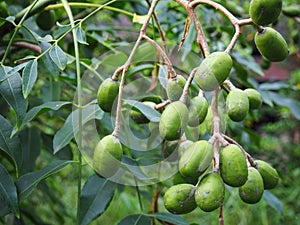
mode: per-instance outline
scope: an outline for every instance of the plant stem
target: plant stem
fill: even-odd
[[[120,124],[122,99],[122,95],[125,82],[126,73],[132,61],[134,55],[137,50],[139,45],[142,40],[144,35],[146,34],[146,30],[149,23],[150,19],[159,0],[153,0],[150,8],[148,12],[146,21],[144,23],[141,28],[139,36],[127,60],[124,65],[118,68],[115,72],[112,79],[116,79],[122,70],[122,74],[119,89],[119,93],[118,98],[116,115],[115,128],[112,134],[116,137],[120,136],[119,135],[120,129]]]

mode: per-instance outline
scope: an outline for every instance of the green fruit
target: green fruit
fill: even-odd
[[[213,115],[211,107],[209,107],[207,115],[204,122],[205,124],[206,130],[209,134],[213,134]],[[220,107],[218,111],[220,122],[220,130],[223,134],[225,132],[226,128],[226,121],[223,110],[222,111]]]
[[[279,176],[276,170],[269,164],[268,163],[261,160],[257,160],[255,161],[257,164],[257,169],[261,175],[262,176],[264,185],[264,189],[271,189],[275,188],[279,181]]]
[[[164,141],[162,148],[162,154],[164,158],[168,158],[169,161],[173,161],[177,160],[178,156],[178,152],[175,150],[177,150],[179,145],[179,141],[177,140],[173,141]]]
[[[174,214],[185,214],[190,212],[194,210],[197,206],[194,196],[195,188],[196,187],[190,184],[179,184],[169,188],[165,193],[164,196],[164,204],[166,209],[170,212]]]
[[[104,80],[99,87],[97,94],[97,98],[99,107],[104,111],[107,112],[111,112],[114,101],[116,100],[119,92],[119,82],[117,81],[112,80],[111,78],[108,78]]]
[[[95,149],[93,159],[93,167],[98,174],[104,177],[108,178],[114,175],[118,170],[121,164],[122,155],[123,153],[121,144],[119,140],[119,139],[112,135],[108,135],[99,141]]]
[[[249,102],[249,109],[259,109],[261,107],[263,100],[261,95],[257,90],[250,88],[246,89],[243,91],[247,94]]]
[[[195,195],[195,199],[197,204],[203,211],[210,212],[220,207],[220,206],[223,202],[225,193],[225,187],[224,183],[222,179],[218,173],[213,172],[205,175],[201,180],[199,185],[196,190]]]
[[[243,186],[239,187],[239,195],[242,201],[249,204],[254,204],[258,202],[259,202],[262,197],[264,190],[263,180],[262,177],[258,171],[254,168],[249,168],[248,173],[248,178],[246,182]]]
[[[37,22],[38,27],[44,30],[50,30],[55,24],[55,13],[53,11],[47,10],[45,11],[43,11],[37,15],[36,20],[36,24]]]
[[[269,69],[271,65],[271,61],[267,59],[264,57],[262,57],[260,64],[261,68],[265,70]]]
[[[193,144],[193,142],[189,140],[186,140],[184,141],[179,144],[178,151],[179,156],[183,156],[182,155],[191,144]]]
[[[250,4],[249,13],[251,18],[253,22],[259,25],[266,25],[274,22],[279,16],[281,12],[282,8],[282,0],[252,0]]]
[[[208,108],[208,103],[206,99],[202,96],[195,96],[191,101],[189,109],[189,116],[188,125],[194,127],[195,127],[202,123],[204,120],[207,114]]]
[[[5,18],[9,16],[8,8],[6,3],[5,1],[1,1],[0,4],[0,17]]]
[[[136,123],[140,124],[144,124],[150,122],[148,118],[138,109],[134,107],[133,107],[131,111],[130,109],[130,115],[131,119],[135,121]],[[148,107],[154,108],[155,105],[157,105],[153,102],[146,101],[142,103],[146,106],[150,106]]]
[[[294,4],[287,6],[282,9],[283,14],[289,17],[299,17],[300,15],[300,5]]]
[[[159,128],[160,135],[167,140],[176,140],[180,138],[184,132],[187,126],[188,120],[188,110],[185,104],[179,101],[177,101],[168,105],[164,111],[163,112],[160,119]]]
[[[203,91],[212,91],[219,87],[227,78],[229,75],[230,71],[232,67],[232,60],[229,54],[228,54],[224,52],[214,52],[204,59],[200,65],[195,75],[194,80]]]
[[[269,27],[265,27],[262,32],[257,32],[255,35],[255,43],[257,48],[261,54],[263,56],[272,62],[276,62],[283,61],[289,54],[288,46],[285,40],[279,32],[278,32],[274,29]]]
[[[231,120],[238,122],[242,121],[247,115],[249,110],[249,102],[247,94],[243,91],[239,89],[236,88],[236,89],[231,90],[226,99],[226,105],[228,116],[229,116]]]
[[[248,172],[247,163],[245,157],[243,153],[239,147],[233,144],[231,144],[220,150],[220,171],[223,181],[227,184],[233,187],[239,187],[243,185],[247,180]]]
[[[174,78],[172,78],[168,80],[167,90],[167,94],[168,98],[172,101],[176,101],[179,100],[183,92],[183,91],[186,81],[184,77],[180,75],[178,75]]]
[[[195,185],[198,181],[198,177],[194,178],[187,177],[183,177],[178,171],[173,177],[173,183],[174,185],[186,183]]]
[[[184,152],[179,160],[179,172],[185,177],[198,177],[205,172],[205,170],[209,167],[212,162],[213,158],[213,147],[208,141],[202,140],[194,143],[189,146],[185,152]]]

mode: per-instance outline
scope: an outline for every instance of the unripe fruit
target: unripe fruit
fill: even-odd
[[[209,173],[204,176],[201,180],[199,185],[196,190],[195,195],[195,199],[197,204],[203,211],[210,212],[218,208],[222,203],[224,199],[225,191],[225,186],[223,181],[218,173],[212,172],[214,173]]]
[[[174,185],[186,183],[195,185],[195,183],[196,185],[198,181],[198,177],[194,178],[189,177],[185,177],[180,174],[180,172],[177,172],[173,177],[173,183]]]
[[[114,175],[118,170],[121,164],[122,155],[123,153],[121,144],[119,140],[119,139],[112,135],[108,135],[99,141],[95,149],[93,159],[93,167],[98,174],[104,177],[110,177]]]
[[[289,17],[299,17],[300,15],[300,5],[294,4],[284,7],[282,11],[284,15],[288,16]]]
[[[247,115],[247,114],[249,110],[249,102],[247,94],[243,91],[239,89],[236,88],[236,89],[231,90],[226,99],[226,105],[228,116],[229,116],[231,120],[238,122],[242,121]]]
[[[240,148],[237,145],[231,144],[220,150],[220,170],[221,176],[224,182],[229,185],[233,187],[239,187],[243,185],[247,181],[248,171],[247,163],[244,155]]]
[[[249,168],[248,173],[248,178],[246,182],[243,186],[239,187],[239,195],[242,201],[249,204],[254,204],[258,202],[259,202],[262,197],[264,190],[263,180],[262,177],[258,171],[254,168]]]
[[[184,152],[179,161],[179,172],[185,177],[199,177],[210,165],[212,161],[213,157],[213,147],[208,141],[202,140],[194,143],[189,146],[185,152]]]
[[[257,48],[261,54],[263,56],[272,62],[278,62],[283,60],[287,57],[289,53],[288,46],[285,40],[279,32],[272,28],[268,27],[265,27],[262,32],[257,32],[255,35],[255,43]]]
[[[44,30],[49,30],[54,26],[55,22],[55,16],[54,12],[50,10],[45,10],[47,11],[43,11],[37,15],[36,20],[36,24],[37,22],[38,27]]]
[[[267,59],[264,57],[262,57],[260,64],[261,68],[265,70],[269,69],[271,65],[271,61]]]
[[[179,184],[169,188],[165,193],[164,196],[164,204],[166,209],[170,212],[174,214],[185,214],[190,212],[194,210],[197,206],[194,196],[195,188],[193,185],[189,184]]]
[[[183,91],[186,81],[184,77],[180,75],[178,75],[174,78],[172,78],[168,80],[167,90],[167,94],[168,98],[172,101],[176,101],[179,100],[183,92]]]
[[[149,120],[142,112],[137,109],[138,108],[133,107],[131,111],[130,109],[130,115],[131,119],[135,121],[136,123],[140,124],[144,124],[149,122]],[[154,102],[145,101],[145,102],[142,103],[152,108],[156,105]]]
[[[282,8],[282,0],[252,0],[250,4],[249,13],[251,18],[253,22],[259,25],[266,25],[271,23],[275,21],[279,16],[281,12]]]
[[[119,92],[119,82],[117,81],[112,80],[111,78],[108,78],[104,80],[99,87],[97,94],[97,98],[98,104],[101,109],[106,112],[111,112],[113,104],[117,97]]]
[[[164,158],[168,158],[168,161],[176,161],[178,157],[178,155],[176,150],[177,150],[179,145],[179,141],[177,140],[173,141],[164,141],[162,148],[162,154]]]
[[[207,115],[204,122],[205,124],[206,130],[209,134],[213,134],[213,115],[211,107],[209,107]],[[222,109],[220,108],[219,107],[218,113],[220,121],[220,130],[223,134],[225,132],[226,128],[226,119],[224,115],[225,115]]]
[[[279,176],[276,170],[269,164],[268,163],[261,160],[257,160],[255,161],[257,164],[257,169],[261,175],[262,176],[264,185],[264,189],[271,189],[275,188],[279,181]]]
[[[208,103],[205,97],[201,96],[195,96],[191,101],[190,107],[189,110],[189,116],[188,125],[192,127],[196,127],[197,126],[203,122],[207,114],[208,108]]]
[[[170,141],[179,139],[181,137],[185,130],[188,122],[188,110],[185,104],[179,101],[177,101],[168,105],[164,111],[163,112],[160,119],[159,128],[160,135],[167,140],[171,140]]]
[[[252,88],[249,88],[244,90],[244,92],[247,94],[249,102],[249,109],[259,109],[261,107],[263,100],[261,94],[256,90]]]
[[[204,59],[200,65],[195,75],[194,80],[203,91],[212,91],[219,87],[226,79],[229,75],[230,71],[232,67],[232,60],[229,54],[228,54],[224,52],[214,52]]]

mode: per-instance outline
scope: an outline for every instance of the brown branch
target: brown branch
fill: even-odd
[[[41,52],[42,52],[40,47],[37,45],[21,41],[17,42],[14,42],[13,45],[16,46],[29,49],[39,54],[41,54]]]
[[[223,209],[223,205],[222,204],[219,208],[219,225],[224,225]]]
[[[171,100],[168,99],[168,100],[159,104],[156,104],[154,107],[154,109],[158,110],[166,106],[171,103]]]
[[[150,8],[148,12],[146,21],[144,23],[141,28],[139,36],[127,60],[123,66],[121,67],[122,69],[122,74],[119,88],[119,92],[117,105],[116,118],[114,132],[111,134],[117,137],[119,136],[120,126],[121,112],[122,98],[123,90],[125,82],[126,73],[133,59],[134,55],[138,48],[142,40],[144,35],[146,34],[146,30],[148,26],[150,19],[159,0],[153,0]],[[120,73],[119,71],[121,71],[120,67],[117,69],[118,73],[115,72],[113,76],[115,78],[117,78]]]
[[[188,91],[194,77],[198,69],[198,67],[196,68],[194,68],[191,72],[186,82],[184,87],[183,92],[180,98],[180,101],[186,104],[188,95]]]

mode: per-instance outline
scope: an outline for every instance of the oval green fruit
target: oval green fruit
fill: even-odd
[[[260,160],[256,160],[257,168],[263,179],[264,187],[264,189],[271,189],[275,188],[279,181],[279,176],[275,168],[274,168],[268,163],[264,161]]]
[[[188,110],[185,104],[179,101],[177,101],[170,104],[169,104],[163,112],[160,119],[159,126],[159,131],[161,136],[167,140],[171,141],[176,140],[180,138],[184,132],[187,126],[188,120]]]
[[[99,87],[97,94],[97,101],[99,106],[103,111],[107,112],[111,112],[114,102],[117,98],[119,91],[119,82],[117,81],[112,80],[111,78],[108,78],[104,80]]]
[[[192,98],[189,109],[189,116],[188,125],[192,127],[195,127],[201,124],[204,120],[207,114],[208,108],[208,103],[205,97],[201,96],[197,96],[193,98]]]
[[[300,15],[300,5],[294,4],[284,7],[282,11],[284,15],[288,16],[289,17],[299,17]]]
[[[184,177],[179,173],[181,172],[177,172],[173,177],[173,183],[174,185],[186,183],[195,185],[195,183],[196,185],[198,181],[198,177],[194,178],[188,177]]]
[[[47,11],[43,11],[37,15],[36,20],[36,24],[37,22],[38,27],[44,30],[49,30],[54,26],[55,22],[55,14],[54,12],[50,10],[45,10]]]
[[[243,91],[247,94],[249,102],[249,109],[259,109],[261,107],[263,100],[261,94],[256,90],[252,88],[248,88]]]
[[[107,135],[99,141],[94,151],[93,162],[93,167],[98,174],[104,177],[108,178],[114,175],[118,170],[121,164],[122,155],[123,153],[121,144],[119,140],[119,139],[112,135]]]
[[[268,27],[265,27],[262,32],[257,32],[254,39],[257,48],[261,54],[263,56],[272,62],[277,62],[282,61],[289,55],[289,51],[288,46],[285,40],[279,32],[272,28]]]
[[[228,54],[224,52],[213,52],[213,53],[203,60],[198,69],[195,75],[194,80],[203,91],[212,91],[219,87],[227,78],[229,75],[230,71],[232,67],[232,60],[229,54]]]
[[[196,187],[190,184],[179,184],[171,187],[166,191],[163,198],[165,207],[170,213],[177,214],[185,214],[193,211],[197,206],[194,196],[195,188]]]
[[[247,181],[248,171],[247,163],[244,155],[240,148],[237,145],[231,144],[220,150],[220,173],[222,178],[225,183],[233,187],[239,187],[243,185]]]
[[[254,168],[249,168],[248,173],[248,178],[246,182],[243,186],[239,187],[239,195],[242,201],[249,204],[254,204],[258,202],[259,202],[262,197],[264,190],[263,180],[259,172]]]
[[[178,75],[174,78],[172,78],[168,80],[167,90],[167,94],[168,98],[172,101],[176,101],[179,100],[183,92],[184,87],[186,82],[186,80],[183,76],[179,75]]]
[[[247,94],[243,91],[239,89],[235,88],[236,89],[231,90],[226,99],[226,105],[228,116],[229,116],[231,120],[238,122],[242,121],[247,115],[249,110],[249,102]]]
[[[130,115],[131,119],[135,121],[136,123],[140,124],[144,124],[150,122],[148,118],[138,109],[134,107],[130,110]],[[156,105],[154,102],[144,101],[143,104],[152,108]]]
[[[195,195],[195,199],[197,204],[203,211],[210,212],[220,207],[220,206],[223,202],[225,194],[225,187],[224,183],[222,179],[218,173],[213,172],[205,175],[201,180],[199,185],[196,190]]]
[[[209,167],[212,162],[213,158],[213,147],[208,141],[204,140],[200,140],[190,145],[182,155],[180,159],[179,160],[179,172],[185,177],[198,177],[205,172],[205,170]]]
[[[251,18],[253,22],[259,25],[266,25],[274,22],[279,16],[281,12],[282,8],[282,0],[253,0],[250,2],[249,13]]]

